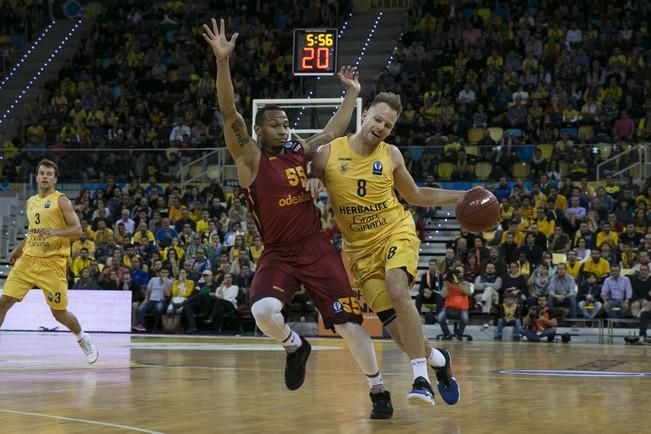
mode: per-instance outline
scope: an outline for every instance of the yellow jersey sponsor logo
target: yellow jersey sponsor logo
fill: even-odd
[[[349,226],[352,232],[361,232],[378,229],[387,224],[387,220],[379,214],[373,214],[361,216],[357,215],[353,217],[353,221]]]
[[[345,205],[339,206],[339,214],[359,214],[373,212],[377,212],[388,208],[388,204],[386,200],[382,202],[369,205]]]

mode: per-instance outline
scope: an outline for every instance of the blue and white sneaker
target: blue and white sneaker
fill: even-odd
[[[414,382],[411,392],[407,394],[407,399],[409,404],[415,405],[423,407],[429,407],[435,404],[435,400],[433,390],[428,380],[423,377],[417,377]]]
[[[446,365],[442,367],[433,367],[436,373],[438,390],[443,400],[449,405],[455,405],[460,399],[460,387],[456,379],[452,374],[451,365],[451,356],[448,350],[439,348],[436,349],[444,355],[446,361]]]

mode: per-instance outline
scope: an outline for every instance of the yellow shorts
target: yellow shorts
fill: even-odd
[[[352,273],[355,279],[355,284],[360,288],[365,299],[371,309],[375,312],[380,312],[393,308],[386,291],[385,276],[386,269],[403,268],[410,276],[410,286],[416,276],[419,257],[420,240],[414,235],[402,233],[397,233],[390,237],[381,245],[363,252],[347,252],[350,261]]]
[[[16,262],[12,268],[4,284],[3,294],[17,299],[22,300],[31,288],[40,288],[43,292],[49,307],[54,310],[66,310],[68,303],[68,299],[67,295],[68,285],[66,274],[66,267],[67,261],[65,256],[39,257],[22,255]]]

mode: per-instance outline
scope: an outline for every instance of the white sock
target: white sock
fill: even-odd
[[[413,376],[414,380],[419,377],[423,377],[429,382],[427,367],[427,363],[426,358],[419,358],[415,359],[412,359],[411,362],[413,372]]]
[[[434,348],[432,348],[431,352],[428,358],[430,364],[434,367],[443,367],[446,365],[446,361],[444,356],[438,349]]]
[[[80,332],[76,334],[75,335],[78,341],[81,341],[86,334],[83,330],[80,330]]]
[[[302,341],[300,337],[297,333],[290,329],[289,336],[284,340],[281,343],[286,350],[292,352],[301,347],[302,345]]]
[[[372,391],[377,393],[382,392],[386,390],[384,386],[383,380],[381,375],[378,371],[375,375],[366,375],[367,381],[369,385],[369,387]]]

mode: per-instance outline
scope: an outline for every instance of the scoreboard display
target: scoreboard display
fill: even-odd
[[[307,29],[303,28],[294,30],[293,53],[293,74],[296,76],[317,76],[334,75],[337,71],[337,29]]]

